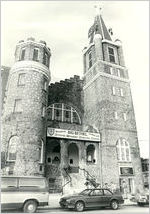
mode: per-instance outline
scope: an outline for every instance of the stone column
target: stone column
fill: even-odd
[[[66,141],[64,140],[60,140],[61,154],[61,169],[66,168],[68,165],[68,146]]]

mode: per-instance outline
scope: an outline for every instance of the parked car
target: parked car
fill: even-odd
[[[137,204],[140,206],[149,205],[149,193],[147,192],[148,193],[139,194],[137,197]]]
[[[3,210],[14,209],[18,209],[22,208],[25,213],[31,213],[35,212],[38,206],[43,206],[48,205],[49,192],[48,191],[48,185],[45,177],[22,177],[6,176],[1,178],[1,209]]]
[[[95,188],[97,189],[86,189],[80,193],[69,196],[63,197],[61,198],[59,203],[62,208],[73,208],[77,210],[75,211],[82,211],[86,208],[97,207],[110,207],[115,210],[118,209],[119,205],[120,204],[125,203],[121,194],[114,194],[108,189],[99,189]]]

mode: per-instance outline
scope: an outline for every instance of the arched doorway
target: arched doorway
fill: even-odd
[[[62,187],[61,172],[60,166],[61,158],[61,154],[60,141],[59,139],[49,138],[47,139],[46,152],[46,169],[45,171],[46,175],[49,185],[49,191],[52,192],[60,192]]]
[[[70,168],[70,172],[73,173],[78,173],[79,169],[78,170],[79,162],[79,151],[78,147],[75,143],[71,143],[68,147],[68,161]]]

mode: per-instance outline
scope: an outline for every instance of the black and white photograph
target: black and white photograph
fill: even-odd
[[[3,1],[1,3],[1,213],[49,213],[74,214],[80,212],[92,214],[149,214],[149,208],[149,1],[72,1],[29,1]]]

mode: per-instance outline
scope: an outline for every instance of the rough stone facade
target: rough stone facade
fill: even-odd
[[[88,47],[84,49],[84,77],[82,81],[78,76],[48,85],[50,78],[49,64],[50,50],[43,41],[36,42],[30,37],[26,42],[20,41],[16,48],[15,57],[15,65],[11,68],[6,95],[6,100],[2,117],[2,121],[3,125],[2,130],[2,170],[4,174],[31,175],[38,175],[45,176],[49,183],[50,192],[63,191],[63,193],[75,192],[91,186],[97,186],[97,185],[110,187],[114,191],[121,191],[125,197],[143,190],[143,181],[138,140],[137,135],[136,124],[128,75],[128,71],[125,65],[121,42],[117,39],[114,43],[111,39],[101,16],[97,16],[89,35],[90,42]],[[81,135],[88,136],[89,133],[94,136],[98,134],[100,140],[94,140],[87,138],[81,138]],[[13,136],[13,142],[17,142],[16,151],[9,145]],[[16,100],[20,103],[19,107],[19,111],[16,111]],[[63,134],[68,132],[72,133],[73,138],[66,134],[64,138]],[[23,73],[23,83],[20,84],[20,78]],[[79,139],[74,139],[76,135],[80,135]],[[60,135],[54,135],[55,131],[60,133]],[[47,130],[50,130],[49,135]]]
[[[142,177],[139,147],[138,143],[136,125],[131,93],[127,69],[125,66],[121,42],[117,41],[113,42],[110,40],[106,40],[103,34],[94,34],[92,43],[84,51],[85,66],[84,75],[85,82],[83,87],[84,91],[84,123],[87,124],[91,123],[98,129],[101,134],[101,150],[102,172],[101,176],[102,183],[113,183],[118,188],[122,188],[125,194],[134,193],[139,190],[143,191],[143,181]],[[130,149],[130,160],[119,160],[117,153],[117,143],[119,139],[128,142]],[[122,167],[128,168],[132,168],[133,173],[121,174]],[[90,61],[89,54],[90,52],[92,55],[92,65],[88,67]],[[101,24],[102,19],[100,15],[99,19]],[[109,48],[111,49],[109,54]]]
[[[5,101],[5,96],[7,88],[7,84],[9,76],[10,67],[2,66],[1,69],[1,81],[2,79],[1,84],[2,88],[1,86],[1,93],[2,91],[1,95],[2,99],[1,105],[1,109],[3,109],[3,105]]]
[[[26,42],[22,41],[17,45],[16,52],[16,57],[14,66],[11,68],[10,73],[6,95],[7,99],[4,105],[4,109],[2,117],[2,156],[4,157],[6,166],[8,166],[3,169],[3,173],[12,173],[16,175],[29,175],[44,174],[44,168],[43,166],[44,162],[39,160],[40,153],[44,148],[46,137],[46,122],[45,115],[44,111],[47,105],[47,94],[48,84],[50,80],[50,73],[48,67],[43,64],[42,58],[39,58],[39,61],[34,61],[30,59],[29,53],[33,51],[35,47],[39,47],[38,51],[40,56],[43,54],[43,49],[47,49],[48,56],[50,57],[50,51],[43,42],[38,43],[30,39]],[[13,160],[13,158],[9,158],[9,152],[10,141],[12,137],[17,137],[18,139],[12,147],[16,150],[16,161]],[[22,48],[26,47],[26,51],[23,59],[20,57]]]

